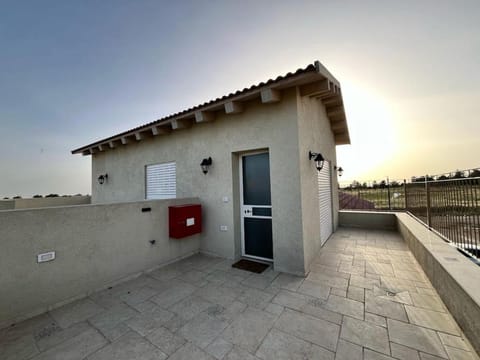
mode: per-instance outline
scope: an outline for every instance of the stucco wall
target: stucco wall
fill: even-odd
[[[0,200],[0,210],[7,210],[14,209],[15,207],[15,201],[13,200]]]
[[[145,198],[145,165],[172,161],[176,161],[177,173],[177,197],[198,197],[204,207],[204,232],[201,237],[201,251],[229,258],[240,257],[240,225],[239,218],[238,165],[239,153],[268,148],[270,156],[271,186],[275,269],[298,274],[304,274],[299,170],[298,153],[297,110],[296,89],[291,89],[283,92],[281,102],[270,104],[262,104],[259,99],[247,103],[243,113],[230,115],[218,111],[216,120],[212,123],[196,124],[189,129],[182,130],[93,155],[92,168],[92,202],[99,203],[122,201],[136,201]],[[211,156],[214,164],[207,175],[203,175],[199,165],[202,159]],[[108,182],[103,185],[97,183],[96,178],[102,173],[108,173]],[[220,232],[220,225],[228,225],[228,231]],[[222,201],[225,196],[229,198],[227,203]]]
[[[0,328],[18,320],[41,313],[61,303],[85,296],[95,290],[106,287],[121,279],[189,255],[199,251],[200,240],[198,235],[178,240],[168,238],[168,204],[173,203],[187,203],[198,202],[198,199],[179,199],[174,201],[165,200],[147,201],[106,205],[90,205],[22,210],[0,211],[0,240],[1,244],[0,259]],[[56,250],[56,259],[50,262],[37,263],[37,254]],[[151,212],[141,212],[142,207],[151,207]],[[157,241],[154,246],[148,242],[153,239]]]
[[[297,98],[298,104],[298,129],[299,145],[298,152],[300,168],[302,225],[304,246],[305,268],[305,272],[308,272],[312,260],[320,248],[320,233],[317,170],[312,160],[309,160],[308,154],[310,150],[314,152],[319,152],[330,162],[332,178],[333,200],[333,209],[334,231],[338,224],[338,185],[336,173],[332,167],[337,164],[334,137],[330,127],[330,123],[327,117],[325,109],[321,101],[310,97],[301,97],[299,94]]]
[[[394,212],[371,211],[340,210],[339,213],[339,226],[346,227],[351,227],[367,229],[386,230],[397,230],[397,223],[396,216]]]

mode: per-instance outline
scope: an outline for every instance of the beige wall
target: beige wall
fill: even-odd
[[[370,211],[352,210],[340,210],[339,213],[339,225],[343,227],[351,227],[368,229],[385,230],[397,230],[397,222],[395,212]]]
[[[68,196],[64,197],[62,196],[60,197],[53,197],[33,198],[19,199],[15,199],[15,204],[14,208],[17,209],[40,208],[44,207],[65,206],[76,205],[91,204],[91,196]]]
[[[241,257],[241,243],[239,213],[239,179],[238,164],[240,154],[261,149],[268,149],[270,156],[274,266],[276,270],[302,275],[306,273],[304,255],[313,256],[312,251],[318,249],[313,240],[318,232],[318,207],[316,179],[316,171],[306,155],[309,149],[320,151],[335,164],[335,151],[333,138],[323,107],[319,101],[297,97],[297,89],[293,88],[282,92],[282,101],[271,104],[262,104],[259,98],[246,104],[244,112],[232,116],[218,111],[216,120],[211,123],[195,124],[189,129],[175,131],[170,134],[145,140],[93,155],[92,168],[92,200],[95,204],[119,201],[136,201],[145,198],[145,165],[173,161],[177,163],[177,197],[198,197],[204,208],[204,231],[201,237],[201,251],[229,258]],[[207,175],[203,175],[199,165],[202,159],[211,156],[214,164]],[[95,178],[108,172],[108,182],[100,186]],[[228,232],[220,231],[220,225],[228,225]],[[306,235],[308,249],[304,249],[304,231]],[[230,200],[226,203],[221,200],[225,195]]]
[[[0,237],[1,241],[0,262],[0,329],[14,321],[41,313],[63,302],[85,296],[94,290],[106,287],[121,279],[192,254],[199,251],[200,240],[198,235],[182,239],[169,239],[168,234],[168,204],[173,203],[185,203],[198,202],[198,199],[180,199],[173,201],[165,200],[147,201],[106,205],[89,205],[22,210],[0,211]],[[56,250],[56,259],[50,262],[37,263],[37,254]],[[142,207],[151,207],[151,212],[141,212]],[[157,240],[155,245],[150,245],[149,240]]]
[[[333,168],[336,163],[336,156],[334,136],[331,130],[329,120],[326,114],[325,109],[321,101],[314,98],[297,96],[298,105],[299,123],[298,129],[299,145],[298,152],[300,168],[301,186],[301,205],[303,238],[304,244],[305,272],[308,272],[311,262],[321,246],[320,237],[318,188],[317,171],[313,161],[309,159],[308,154],[310,150],[314,152],[319,152],[330,162],[332,179],[333,199],[333,213],[334,229],[336,229],[338,222],[338,188],[337,175]]]
[[[15,201],[13,200],[0,200],[0,210],[10,210],[15,208]]]
[[[270,158],[274,249],[275,266],[277,270],[303,274],[303,252],[300,203],[296,94],[295,88],[283,93],[283,101],[272,104],[262,104],[259,99],[248,103],[243,113],[232,115],[217,112],[217,118],[214,123],[196,124],[188,129],[173,132],[169,135],[147,140],[94,155],[92,163],[92,199],[94,203],[141,200],[145,195],[145,165],[173,161],[177,163],[177,197],[199,197],[204,209],[204,231],[201,237],[201,251],[229,258],[237,258],[241,255],[240,250],[239,194],[238,189],[238,164],[239,154],[260,149],[269,149]],[[213,165],[207,175],[203,174],[199,165],[202,159],[209,156],[213,157]],[[108,182],[103,185],[97,183],[96,176],[108,172]],[[220,231],[220,225],[228,225],[228,231],[224,232]],[[223,196],[229,197],[228,203],[223,202]]]

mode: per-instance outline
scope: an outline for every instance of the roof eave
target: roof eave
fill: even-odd
[[[189,127],[193,124],[213,120],[216,111],[224,111],[228,114],[235,113],[242,108],[242,103],[260,97],[263,103],[275,102],[280,101],[280,91],[295,86],[299,86],[304,96],[311,96],[322,100],[327,111],[327,115],[332,111],[329,117],[334,134],[336,145],[349,144],[350,142],[341,92],[340,84],[320,62],[316,61],[315,63],[297,71],[253,86],[174,114],[81,147],[71,151],[72,154],[90,155],[143,139],[169,133],[173,131]]]

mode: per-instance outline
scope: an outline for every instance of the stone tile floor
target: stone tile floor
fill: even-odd
[[[77,360],[138,359],[196,359],[345,359],[349,360],[418,359],[479,359],[476,355],[401,238],[398,233],[340,228],[329,240],[317,256],[307,277],[301,278],[269,270],[259,275],[232,268],[230,261],[200,255],[196,255],[24,322],[0,331],[0,360],[42,359]]]

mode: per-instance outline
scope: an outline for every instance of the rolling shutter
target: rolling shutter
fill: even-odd
[[[332,198],[331,178],[330,169],[330,163],[326,160],[323,167],[321,171],[317,172],[318,180],[318,190],[320,221],[320,236],[321,244],[323,245],[333,232]]]
[[[146,199],[169,199],[176,198],[176,163],[174,162],[150,165],[146,165]]]

